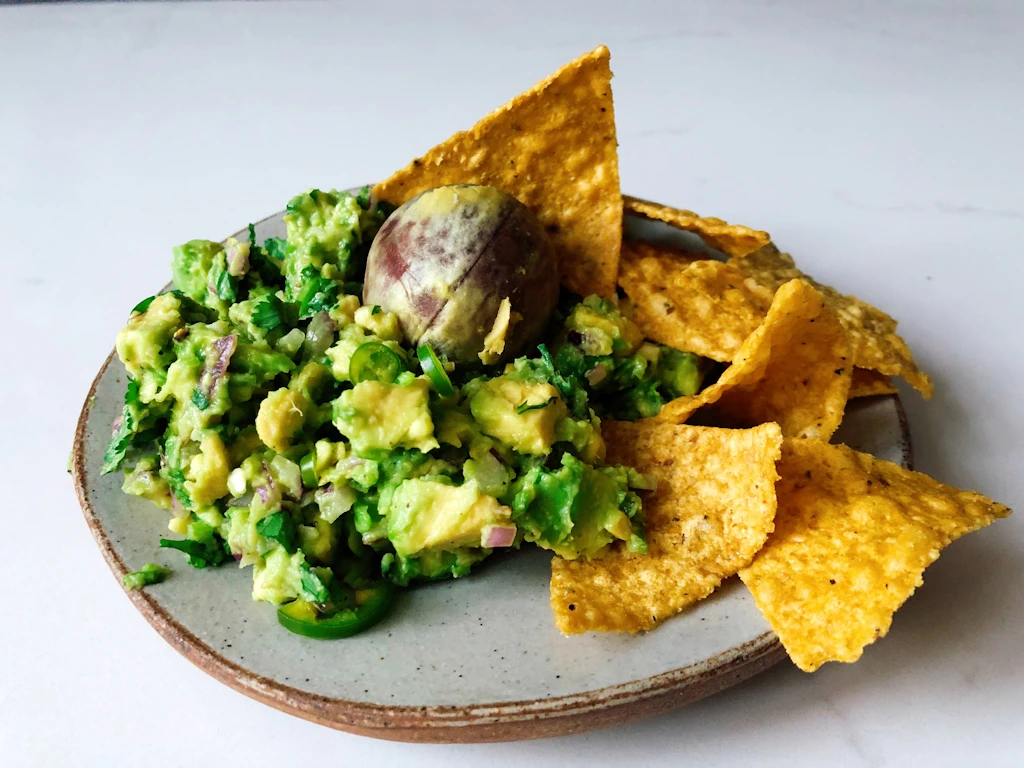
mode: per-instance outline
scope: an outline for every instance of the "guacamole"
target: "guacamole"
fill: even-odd
[[[170,536],[160,546],[180,550],[194,568],[215,567],[232,560],[253,570],[253,599],[282,605],[281,624],[316,637],[346,637],[384,616],[396,589],[416,582],[464,576],[495,551],[530,543],[569,558],[599,558],[615,541],[635,552],[645,552],[641,491],[649,481],[628,467],[605,465],[601,418],[633,419],[655,415],[667,400],[699,390],[703,368],[696,356],[648,342],[614,299],[564,295],[542,342],[506,366],[454,366],[428,346],[409,347],[395,315],[361,303],[363,268],[371,242],[391,211],[362,193],[308,191],[290,201],[285,215],[287,238],[258,241],[250,224],[248,240],[192,241],[172,249],[174,289],[138,303],[117,338],[117,352],[129,375],[123,406],[104,458],[103,473],[124,470],[123,489],[170,512]],[[164,574],[155,572],[132,585],[156,583]]]

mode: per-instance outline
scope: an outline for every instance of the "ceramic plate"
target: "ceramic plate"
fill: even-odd
[[[385,739],[433,742],[495,741],[543,737],[600,728],[660,712],[717,692],[762,671],[786,656],[739,579],[728,580],[714,595],[648,634],[563,637],[555,627],[548,600],[549,554],[533,548],[492,558],[469,578],[423,586],[405,593],[388,619],[363,634],[341,641],[317,641],[293,635],[277,625],[273,607],[250,600],[251,570],[228,567],[198,570],[186,566],[179,554],[158,549],[158,539],[167,533],[165,512],[120,491],[121,473],[101,476],[99,470],[113,420],[120,412],[126,377],[120,362],[111,354],[94,381],[77,425],[73,467],[74,481],[87,522],[117,580],[151,561],[174,569],[166,583],[128,594],[134,605],[173,647],[209,674],[242,693],[284,711],[332,727]],[[885,459],[910,464],[909,433],[897,396],[853,400],[836,439]],[[629,216],[626,236],[703,248],[701,242],[660,223]],[[282,213],[258,223],[256,237],[284,236]],[[124,296],[126,309],[139,297]]]

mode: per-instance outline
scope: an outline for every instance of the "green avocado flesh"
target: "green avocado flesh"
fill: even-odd
[[[103,461],[103,474],[124,471],[123,490],[169,511],[171,535],[160,546],[179,550],[192,567],[207,568],[234,561],[253,570],[252,599],[282,606],[281,625],[312,637],[345,637],[382,619],[396,587],[465,575],[495,551],[530,543],[569,558],[598,558],[614,545],[645,552],[642,503],[636,492],[646,481],[630,468],[606,465],[601,418],[634,419],[655,415],[667,400],[699,391],[702,367],[696,356],[648,342],[612,298],[564,296],[542,342],[508,365],[465,369],[407,343],[396,316],[360,302],[365,254],[391,209],[371,205],[368,194],[311,190],[290,201],[285,216],[288,237],[257,242],[251,225],[249,238],[218,243],[195,239],[172,250],[174,289],[137,303],[115,344],[129,377],[123,406]],[[167,574],[153,566],[148,575],[132,574],[132,589],[155,583]]]

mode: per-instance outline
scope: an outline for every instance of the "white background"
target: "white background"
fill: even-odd
[[[1024,346],[1021,342],[1024,223],[1024,10],[1016,3],[670,3],[578,2],[434,2],[103,5],[0,8],[0,327],[3,333],[0,452],[4,602],[0,614],[0,765],[507,765],[514,761],[540,765],[1020,765],[1024,711],[1024,520],[1017,516],[955,544],[926,575],[926,584],[897,616],[891,633],[855,665],[831,665],[810,677],[786,663],[745,685],[679,712],[616,730],[519,745],[433,746],[390,744],[333,732],[263,707],[206,677],[165,644],[122,596],[84,526],[64,467],[80,402],[132,304],[167,280],[170,246],[194,237],[221,238],[311,186],[344,187],[377,179],[601,41],[612,48],[623,190],[767,229],[806,271],[891,311],[937,390],[930,404],[906,394],[920,470],[1024,507]]]

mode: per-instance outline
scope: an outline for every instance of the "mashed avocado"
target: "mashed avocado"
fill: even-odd
[[[173,290],[138,303],[117,338],[117,352],[128,374],[124,405],[104,459],[104,473],[125,469],[123,490],[169,510],[171,537],[160,544],[183,552],[196,568],[234,561],[253,570],[253,599],[277,604],[296,600],[292,616],[345,616],[382,578],[397,584],[465,575],[495,550],[533,542],[566,558],[597,557],[613,544],[644,552],[641,500],[635,492],[645,481],[627,467],[606,466],[600,419],[650,417],[669,399],[698,391],[703,370],[696,356],[648,343],[616,301],[592,297],[567,303],[544,343],[505,367],[459,368],[406,345],[397,316],[360,302],[362,272],[367,249],[389,211],[369,204],[368,195],[311,190],[291,200],[285,218],[288,238],[257,242],[251,226],[248,242],[193,240],[172,250]],[[516,318],[507,311],[488,342],[496,350]]]

